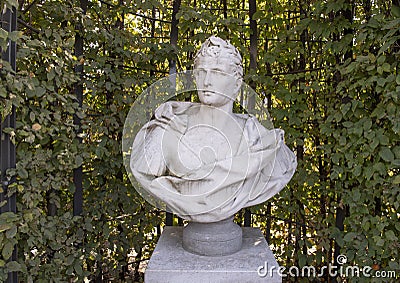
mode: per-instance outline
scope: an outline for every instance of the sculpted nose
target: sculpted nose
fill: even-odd
[[[211,75],[209,70],[206,70],[206,72],[204,80],[204,85],[206,86],[210,86],[212,82],[212,80]]]

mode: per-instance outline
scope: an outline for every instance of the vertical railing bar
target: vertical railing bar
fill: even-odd
[[[166,226],[173,226],[173,214],[169,212],[166,212]]]
[[[249,0],[249,7],[250,29],[250,71],[257,71],[257,43],[258,39],[257,28],[257,21],[253,20],[253,16],[255,13],[257,8],[256,0]],[[253,94],[248,96],[248,109],[249,113],[253,113],[255,109],[255,101],[256,97]],[[246,208],[244,214],[244,227],[251,227],[251,211]],[[251,80],[249,84],[255,90],[256,85],[254,80]]]
[[[271,235],[271,212],[272,206],[271,202],[268,202],[267,206],[267,210],[266,212],[267,216],[266,223],[266,236],[265,236],[267,243],[270,243]]]
[[[299,69],[303,71],[306,67],[306,54],[307,47],[306,42],[307,34],[305,29],[300,35],[300,39],[304,52],[299,54]],[[303,255],[307,256],[306,235],[307,235],[306,226],[303,226],[299,228],[298,234],[299,238],[303,240],[302,253]],[[306,223],[306,214],[304,204],[299,200],[297,200],[299,207],[300,212],[301,210],[300,216],[303,223]],[[305,82],[305,73],[299,78],[298,89],[299,94],[304,94],[305,90],[301,87]],[[300,20],[308,16],[302,5],[302,2],[300,2],[299,5]],[[299,158],[304,159],[304,152],[301,154],[297,155]],[[297,150],[300,151],[304,151],[303,147],[298,147]],[[303,139],[304,141],[304,136]]]
[[[343,208],[339,205],[336,209],[336,214],[335,225],[340,231],[344,232],[344,222],[346,217],[348,217],[349,210],[348,205],[344,206]],[[354,9],[355,5],[353,1],[348,1],[346,2],[352,5],[346,9],[341,11],[346,19],[352,24],[354,19]],[[334,265],[337,266],[339,265],[338,261],[338,257],[340,253],[341,248],[337,241],[335,241],[334,250]],[[353,58],[353,52],[352,48],[354,43],[351,41],[348,47],[349,49],[345,52],[344,57],[342,63],[349,59]],[[345,28],[344,31],[343,37],[350,34],[354,32],[352,28]],[[342,198],[341,194],[337,194],[337,203],[342,203]],[[336,77],[338,81],[337,84],[342,80],[345,80],[340,76],[340,72]],[[342,104],[346,104],[347,93],[346,96],[342,98]],[[337,276],[333,277],[333,282],[337,282]],[[340,35],[338,35],[338,36],[340,40]],[[336,84],[335,88],[338,86]],[[349,189],[351,190],[351,186]]]
[[[83,210],[83,189],[82,185],[83,181],[82,165],[73,170],[73,179],[75,190],[73,198],[73,214],[76,216],[82,214]],[[75,94],[78,101],[79,107],[81,109],[83,102],[83,64],[80,63],[75,66],[75,72],[81,77],[80,81],[75,84]],[[78,23],[76,30],[77,30],[75,40],[74,51],[74,55],[78,58],[83,55],[83,49],[84,41],[82,33],[83,31],[82,23]],[[78,127],[77,136],[81,131],[81,119],[74,113],[74,124]],[[80,0],[80,6],[84,15],[87,9],[87,0]],[[77,140],[78,138],[79,143],[82,143],[82,139],[78,135]]]
[[[270,243],[271,239],[271,224],[272,204],[270,200],[267,205],[266,214],[266,225],[265,230],[266,232],[265,237],[267,242]],[[268,37],[269,25],[267,24],[262,27],[264,27],[265,37],[264,48],[264,52],[267,53],[269,52],[269,41]],[[268,92],[264,98],[263,96],[263,99],[267,99],[267,111],[271,111],[272,105],[272,100],[271,102],[272,97],[271,92]],[[267,74],[271,74],[272,72],[270,63],[266,62],[265,65],[265,70]]]
[[[170,42],[173,47],[174,51],[174,55],[177,56],[176,52],[177,48],[178,34],[178,20],[176,16],[179,10],[181,2],[181,0],[174,0],[173,3],[173,7],[171,23]],[[173,74],[177,72],[176,66],[176,62],[177,62],[176,58],[171,58],[171,59],[169,63],[169,74]]]
[[[11,112],[0,125],[0,133],[1,137],[0,146],[0,154],[1,158],[0,165],[1,176],[0,176],[3,193],[0,193],[0,200],[2,201],[7,200],[7,204],[0,208],[0,213],[7,212],[17,212],[16,205],[16,195],[15,193],[7,198],[8,186],[15,182],[15,178],[7,179],[6,172],[8,169],[16,167],[16,154],[15,145],[12,141],[9,134],[3,133],[4,128],[11,128],[15,129],[16,119],[15,107],[12,106]],[[2,28],[9,32],[17,31],[17,11],[15,6],[11,8],[7,8],[4,13],[1,13]],[[3,60],[9,62],[10,65],[13,71],[16,71],[16,42],[10,41],[5,52],[1,51]],[[18,272],[9,272],[8,274],[7,283],[18,283]],[[17,261],[17,247],[15,245],[10,261]],[[3,119],[0,116],[0,121]]]
[[[178,20],[176,16],[180,8],[181,2],[181,0],[174,0],[173,3],[173,8],[171,20],[170,39],[170,43],[172,46],[174,50],[174,55],[177,56],[177,51],[176,53],[177,48],[178,34]],[[171,75],[176,73],[177,72],[176,61],[177,63],[176,58],[171,58],[169,62],[169,74]],[[169,212],[166,212],[166,225],[168,226],[172,226],[173,224],[173,214]]]

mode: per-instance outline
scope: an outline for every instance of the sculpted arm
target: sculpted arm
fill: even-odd
[[[136,137],[132,147],[132,151],[130,161],[130,165],[132,172],[137,179],[145,186],[155,178],[164,175],[167,169],[162,149],[162,139],[164,130],[151,121],[141,129]]]

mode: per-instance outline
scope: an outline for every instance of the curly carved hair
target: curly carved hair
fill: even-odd
[[[234,76],[242,80],[243,75],[242,58],[238,50],[228,41],[226,41],[216,36],[211,36],[203,43],[200,49],[197,53],[194,60],[194,68],[195,70],[200,63],[202,58],[208,57],[209,58],[215,58],[217,61],[222,60],[227,60],[233,68]]]

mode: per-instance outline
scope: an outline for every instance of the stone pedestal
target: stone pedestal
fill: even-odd
[[[259,282],[278,283],[282,282],[282,278],[277,273],[278,265],[261,232],[258,228],[252,228],[248,227],[242,228],[243,237],[242,240],[242,248],[237,252],[230,255],[220,256],[205,256],[194,254],[185,250],[182,245],[182,237],[183,227],[165,227],[163,232],[152,255],[145,273],[145,283],[185,283],[189,282],[194,283],[255,283]]]
[[[184,249],[195,254],[207,256],[220,256],[233,254],[241,249],[242,243],[242,229],[240,226],[233,222],[233,217],[231,217],[222,221],[210,223],[202,223],[190,222],[183,228],[182,243]]]

